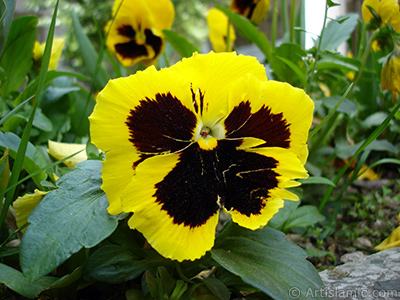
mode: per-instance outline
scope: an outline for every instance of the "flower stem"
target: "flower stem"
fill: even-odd
[[[231,34],[230,30],[231,24],[231,20],[228,18],[227,32],[226,37],[226,52],[230,52],[230,34]]]
[[[292,0],[291,8],[290,19],[290,43],[294,43],[295,41],[295,25],[297,0]]]
[[[276,34],[278,15],[279,10],[278,7],[278,1],[276,0],[274,0],[273,7],[273,13],[271,31],[271,42],[273,51],[275,49],[276,39]]]

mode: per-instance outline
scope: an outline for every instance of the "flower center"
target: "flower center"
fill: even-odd
[[[206,137],[210,134],[211,130],[209,127],[205,126],[201,129],[200,134],[200,136],[203,138],[208,138]]]
[[[212,150],[217,147],[218,143],[218,140],[222,139],[225,137],[224,132],[222,125],[218,124],[212,126],[208,126],[203,124],[200,124],[199,128],[195,137],[195,140],[198,144],[201,149],[206,150]]]

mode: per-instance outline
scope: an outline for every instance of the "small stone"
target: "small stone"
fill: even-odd
[[[355,240],[354,245],[355,246],[359,248],[367,249],[371,249],[372,247],[372,243],[367,238],[363,237],[360,237]]]
[[[344,254],[340,259],[340,262],[344,263],[351,262],[355,262],[359,261],[365,257],[366,255],[361,251],[356,251],[356,252]]]

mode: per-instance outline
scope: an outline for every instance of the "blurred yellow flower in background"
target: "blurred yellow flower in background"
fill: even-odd
[[[400,32],[400,16],[399,5],[397,0],[365,0],[362,5],[362,17],[365,23],[370,23],[374,18],[377,23],[377,27],[384,27],[389,24],[393,27],[396,32]],[[376,12],[380,19],[378,21],[376,18],[370,11],[369,7],[373,9]]]
[[[236,12],[252,21],[253,23],[258,24],[262,21],[269,9],[270,4],[270,0],[232,0],[229,8],[231,11]]]
[[[393,53],[389,57],[384,65],[382,69],[381,76],[381,87],[382,91],[387,90],[392,91],[393,95],[393,101],[397,100],[397,96],[400,92],[400,47],[396,44]]]
[[[117,59],[125,66],[132,66],[140,62],[146,66],[154,64],[165,48],[165,42],[162,30],[171,28],[175,15],[174,6],[170,0],[124,0],[116,0],[112,10],[112,14],[115,18],[108,22],[105,29],[107,36],[106,44],[109,50],[116,55]]]
[[[61,56],[62,50],[65,44],[65,38],[54,38],[53,41],[50,59],[48,70],[56,70]],[[42,58],[44,51],[46,43],[42,43],[42,44],[36,41],[35,42],[33,53],[33,60],[38,61]]]
[[[221,11],[215,8],[211,8],[208,13],[207,20],[209,28],[209,38],[213,48],[214,52],[219,52],[232,51],[234,43],[236,39],[236,36],[234,28],[232,24],[229,24],[229,31],[228,28],[229,18]],[[229,41],[229,49],[227,46],[227,41]]]

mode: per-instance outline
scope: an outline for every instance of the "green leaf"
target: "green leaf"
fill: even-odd
[[[202,282],[203,282],[205,286],[209,289],[209,291],[219,299],[224,300],[229,300],[230,298],[230,292],[229,290],[223,282],[217,278],[209,277],[205,278],[204,278]]]
[[[358,14],[354,13],[346,15],[347,19],[340,23],[336,20],[330,21],[326,27],[325,30],[320,49],[320,51],[332,51],[337,49],[341,44],[349,39],[357,24],[358,20]],[[317,40],[316,44],[320,43]]]
[[[294,210],[299,206],[300,202],[301,201],[298,201],[284,200],[284,207],[279,210],[277,214],[274,215],[272,219],[268,222],[268,226],[273,228],[276,229],[281,230],[283,225]]]
[[[284,43],[275,49],[275,55],[271,58],[270,63],[273,70],[279,80],[284,81],[296,86],[302,85],[303,87],[307,87],[306,71],[306,67],[304,63],[303,58],[308,53],[298,45],[294,44]]]
[[[167,40],[171,45],[181,56],[182,57],[191,57],[194,52],[199,52],[198,48],[191,44],[190,42],[173,31],[169,30],[163,30],[164,35]]]
[[[331,0],[327,0],[327,4],[329,7],[340,6],[340,4],[336,3]]]
[[[9,32],[13,17],[15,6],[15,0],[0,0],[0,57],[5,46],[6,40]]]
[[[284,225],[284,232],[288,232],[291,228],[296,227],[301,227],[306,228],[315,224],[315,223],[323,221],[326,218],[321,214],[320,214],[316,206],[310,205],[304,205],[299,207],[291,214],[287,220]]]
[[[298,289],[299,294],[297,299],[306,299],[307,292],[310,290],[319,290],[323,285],[318,273],[311,263],[306,260],[307,255],[302,249],[285,240],[285,235],[278,231],[268,227],[254,231],[243,228],[233,223],[229,223],[217,237],[216,244],[211,251],[213,259],[230,272],[239,276],[247,283],[259,289],[274,299],[289,299],[289,291],[294,288]],[[314,299],[321,299],[320,296]]]
[[[97,88],[102,89],[106,84],[109,78],[106,71],[101,66],[97,66],[99,56],[91,42],[87,36],[84,32],[82,27],[76,14],[73,10],[71,14],[74,33],[77,39],[82,56],[83,61],[87,69],[91,76],[94,80]]]
[[[147,268],[148,262],[134,254],[125,247],[123,247],[116,245],[105,245],[97,250],[89,257],[84,266],[83,275],[86,280],[93,280],[112,283],[119,283],[134,279],[143,273]]]
[[[336,185],[330,180],[328,178],[315,176],[310,176],[310,177],[306,179],[302,179],[298,180],[301,184],[322,184],[334,186]]]
[[[41,168],[45,167],[46,163],[38,152],[34,145],[28,143],[27,149],[24,160],[23,164],[23,168],[30,174],[41,169]],[[9,148],[11,158],[15,159],[21,139],[13,133],[9,132],[4,133],[0,131],[0,147],[3,151],[5,148]],[[42,172],[34,176],[33,179],[39,188],[42,180],[46,179],[46,173]]]
[[[6,75],[6,79],[2,84],[0,88],[0,95],[4,97],[8,95],[13,91],[18,89],[23,84],[26,79],[25,77],[31,69],[33,62],[32,58],[33,56],[33,49],[36,36],[38,17],[34,16],[26,16],[13,20],[9,33],[0,61],[0,65],[4,70]]]
[[[56,281],[56,278],[50,277],[44,277],[39,279],[35,281],[31,281],[26,278],[24,274],[9,266],[0,263],[0,282],[19,294],[25,297],[34,298],[38,296],[43,290],[47,289],[50,285]]]
[[[304,251],[309,255],[307,256],[316,257],[323,257],[327,256],[331,258],[333,261],[334,265],[336,265],[336,259],[334,255],[328,251],[316,249],[317,248],[308,248]]]
[[[361,65],[360,61],[356,59],[352,58],[345,57],[341,55],[337,54],[326,53],[322,54],[321,53],[321,57],[318,61],[316,66],[316,70],[333,69],[339,69],[343,71],[344,72],[350,72],[348,71],[358,72]]]
[[[338,113],[339,112],[344,113],[352,117],[357,113],[357,105],[349,99],[345,98],[340,104],[337,108]],[[321,98],[322,102],[322,104],[328,108],[329,110],[333,110],[334,108],[341,99],[341,96],[337,95],[335,96],[325,98]]]
[[[256,26],[252,24],[249,20],[235,13],[233,13],[220,5],[216,4],[215,6],[220,10],[225,13],[234,24],[240,35],[249,41],[257,45],[260,50],[264,53],[268,61],[270,60],[271,56],[271,46],[268,39],[266,35],[258,30]]]
[[[84,161],[76,166],[74,170],[60,178],[57,182],[58,189],[47,194],[30,215],[28,219],[30,225],[22,238],[20,259],[23,272],[29,279],[36,279],[50,272],[83,247],[90,248],[96,245],[110,235],[117,228],[118,218],[110,216],[107,211],[108,204],[106,196],[101,189],[101,171],[102,163],[98,161]]]

